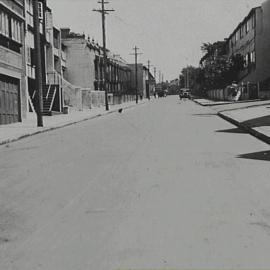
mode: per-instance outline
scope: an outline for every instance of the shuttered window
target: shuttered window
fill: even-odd
[[[5,35],[3,36],[9,37],[9,19],[7,14],[2,11],[0,11],[0,34]]]

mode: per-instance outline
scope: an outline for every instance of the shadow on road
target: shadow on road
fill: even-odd
[[[264,117],[255,118],[247,121],[242,122],[242,124],[247,126],[250,127],[255,127],[266,126],[270,126],[270,115],[266,116],[262,116]]]
[[[239,128],[231,128],[233,129],[218,130],[214,132],[221,133],[233,133],[242,134],[246,134],[247,132]]]
[[[259,160],[266,161],[270,161],[270,151],[263,151],[261,152],[256,152],[252,153],[244,154],[237,156],[237,158],[246,159]]]

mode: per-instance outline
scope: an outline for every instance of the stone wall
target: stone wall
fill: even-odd
[[[68,106],[71,107],[76,110],[81,110],[83,109],[82,102],[82,92],[80,87],[75,86],[71,84],[65,80],[62,80],[62,86],[63,100],[64,106]]]
[[[83,109],[90,109],[94,107],[98,107],[106,105],[105,104],[105,92],[103,91],[94,91],[88,88],[83,88],[85,89],[81,89],[82,93],[82,105]]]

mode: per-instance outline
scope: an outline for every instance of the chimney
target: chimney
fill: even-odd
[[[68,37],[70,33],[70,28],[61,28],[61,37],[64,38],[68,38]]]

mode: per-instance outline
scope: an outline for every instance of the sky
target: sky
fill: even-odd
[[[139,62],[147,65],[147,61],[150,60],[152,65],[152,73],[154,66],[164,74],[164,80],[171,80],[177,78],[183,67],[189,65],[198,66],[202,54],[200,48],[203,42],[213,42],[227,38],[253,7],[260,6],[263,0],[110,0],[107,8],[116,10],[106,16],[107,48],[116,54],[120,54],[127,62],[134,63],[133,49],[135,45],[140,48]],[[87,36],[93,38],[102,46],[101,13],[91,11],[100,7],[96,0],[48,0],[48,6],[52,9],[54,17],[54,22],[57,27],[68,27],[73,32],[83,33]]]

